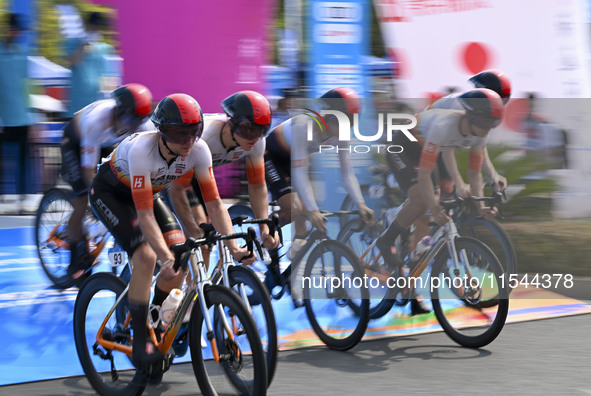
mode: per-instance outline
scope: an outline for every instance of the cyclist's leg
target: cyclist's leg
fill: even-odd
[[[400,266],[401,262],[399,257],[392,253],[392,248],[398,235],[407,229],[421,216],[426,212],[426,207],[420,191],[418,187],[418,174],[417,169],[420,156],[421,148],[418,143],[403,141],[397,143],[404,146],[404,151],[400,153],[387,153],[386,158],[387,162],[391,169],[401,188],[407,197],[396,217],[385,232],[377,239],[376,243],[382,254],[387,265],[391,268],[395,268]]]
[[[88,187],[84,179],[83,170],[81,166],[80,147],[80,142],[75,131],[73,123],[70,122],[65,128],[64,135],[61,146],[62,162],[62,178],[72,186],[74,194],[72,201],[73,211],[68,221],[68,241],[70,244],[70,265],[67,272],[76,278],[82,275],[84,267],[82,259],[88,252],[87,246],[84,236],[82,225],[88,202]]]
[[[147,327],[148,303],[150,295],[150,285],[156,261],[156,254],[147,242],[138,222],[137,213],[130,193],[117,190],[115,186],[117,182],[108,177],[114,176],[108,166],[103,165],[94,179],[90,196],[91,206],[96,215],[107,227],[117,242],[127,253],[133,269],[131,276],[128,296],[129,308],[132,320],[131,327],[133,331],[133,354],[132,358],[136,367],[150,374],[154,374],[157,382],[160,373],[157,367],[161,367],[162,355],[147,336]]]
[[[204,199],[199,185],[197,180],[194,176],[191,181],[191,185],[186,189],[186,193],[194,220],[198,226],[209,221],[207,210],[205,206]],[[209,246],[201,246],[201,250],[203,257],[205,268],[209,270],[210,254]]]
[[[185,237],[180,226],[176,220],[172,211],[165,203],[161,196],[157,195],[154,200],[154,212],[156,220],[163,234],[165,240],[168,246],[185,242]],[[182,285],[184,276],[181,270],[174,279],[166,280],[160,276],[156,282],[154,296],[152,304],[160,306],[173,288],[178,288]]]

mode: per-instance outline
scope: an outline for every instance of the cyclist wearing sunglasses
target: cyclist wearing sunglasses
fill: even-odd
[[[485,88],[490,89],[497,93],[501,98],[504,105],[509,101],[511,94],[511,84],[509,79],[504,72],[494,69],[490,69],[479,73],[471,77],[469,81],[473,84],[475,88]],[[440,158],[438,165],[440,176],[440,185],[442,193],[448,196],[452,194],[455,186],[456,192],[459,196],[465,196],[469,195],[469,188],[466,184],[460,185],[455,185],[448,174]],[[507,186],[507,179],[497,172],[489,157],[487,148],[485,146],[483,154],[483,171],[489,176],[493,183],[493,191],[503,191]],[[427,108],[451,109],[464,110],[462,103],[456,99],[462,94],[460,92],[442,97]]]
[[[248,188],[251,206],[256,216],[260,218],[268,217],[268,196],[265,178],[264,156],[265,148],[265,137],[269,130],[271,121],[271,108],[266,98],[259,93],[252,91],[240,91],[224,99],[220,104],[227,115],[212,115],[206,118],[202,139],[208,146],[211,152],[213,168],[234,162],[244,158],[248,180]],[[182,200],[188,199],[192,213],[175,210],[183,222],[193,222],[200,224],[207,221],[207,215],[203,205],[202,189],[193,177],[191,185],[187,186],[187,178],[177,180],[171,187],[171,191],[187,189],[186,199],[182,194],[173,195]],[[270,235],[266,224],[261,224],[260,228],[263,244],[270,249],[278,245],[278,238]],[[183,202],[177,202],[173,199],[173,205],[176,209]],[[204,257],[208,258],[208,252],[204,250]]]
[[[407,199],[391,225],[376,241],[386,263],[388,272],[396,272],[402,263],[399,257],[392,253],[392,248],[398,235],[420,218],[429,210],[434,221],[441,225],[445,224],[450,219],[442,210],[436,199],[435,188],[439,183],[436,165],[439,153],[443,153],[444,164],[458,186],[463,184],[454,156],[454,150],[461,148],[469,148],[468,176],[470,183],[470,194],[477,196],[483,196],[483,182],[482,175],[483,153],[486,146],[488,133],[501,122],[505,110],[500,96],[492,90],[481,88],[463,93],[456,99],[464,110],[444,109],[431,109],[423,112],[417,116],[418,124],[413,132],[419,142],[411,142],[401,134],[396,135],[393,143],[405,147],[401,153],[387,155],[388,162],[401,188],[406,193]],[[428,310],[420,301],[414,299],[411,303],[412,314],[428,312]],[[480,215],[488,218],[494,217],[496,211],[479,204]]]
[[[127,84],[114,90],[111,99],[96,101],[78,111],[64,129],[64,133],[61,144],[62,162],[62,178],[72,186],[74,194],[73,205],[73,212],[68,223],[68,239],[71,251],[71,261],[68,271],[74,278],[79,278],[91,263],[86,263],[83,259],[88,250],[82,231],[82,222],[88,202],[88,190],[94,176],[101,157],[101,151],[117,144],[140,126],[143,122],[147,120],[152,112],[152,95],[148,88],[140,84]]]
[[[93,181],[90,196],[92,209],[113,235],[119,245],[123,247],[131,259],[133,269],[129,286],[129,308],[132,318],[133,340],[133,359],[135,366],[149,373],[156,383],[160,377],[159,368],[163,357],[147,337],[146,328],[151,281],[157,258],[162,264],[156,287],[154,303],[159,306],[174,287],[179,287],[183,280],[183,271],[173,272],[174,256],[168,246],[184,242],[185,236],[170,210],[163,202],[158,193],[177,179],[195,173],[214,226],[222,234],[231,233],[233,229],[229,215],[219,196],[212,170],[211,154],[207,145],[201,138],[203,130],[203,116],[200,106],[191,96],[184,94],[171,94],[160,101],[151,118],[157,131],[137,133],[125,139],[102,165]],[[247,264],[254,262],[254,257],[245,258],[249,255],[247,248],[240,248],[234,239],[226,243],[236,261],[244,260]],[[202,236],[201,232],[195,225],[183,224],[192,238]],[[181,213],[191,211],[188,206],[179,208]]]

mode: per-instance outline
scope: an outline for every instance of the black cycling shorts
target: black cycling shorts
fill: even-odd
[[[291,164],[290,153],[285,151],[277,142],[274,134],[270,134],[266,140],[265,167],[265,176],[267,185],[273,199],[273,200],[277,200],[283,196],[292,193],[290,174],[291,176]]]
[[[62,168],[61,170],[63,179],[72,186],[75,197],[82,196],[88,192],[88,187],[84,179],[81,165],[80,142],[79,138],[76,133],[73,121],[70,121],[64,129],[64,133],[61,144]]]
[[[392,145],[401,145],[404,149],[399,153],[386,153],[386,160],[400,187],[404,194],[408,196],[408,190],[414,185],[418,183],[418,171],[422,148],[419,143],[410,141],[401,131],[393,135]],[[431,175],[434,187],[438,187],[439,183],[439,174],[438,169],[436,166]]]
[[[100,168],[92,184],[90,195],[90,203],[95,214],[105,225],[118,243],[127,253],[130,258],[138,247],[147,241],[140,227],[137,213],[130,189],[119,182],[116,176],[112,171],[109,163],[104,163]],[[159,193],[154,198],[154,212],[156,220],[169,246],[184,240],[181,228],[170,208],[165,204]]]

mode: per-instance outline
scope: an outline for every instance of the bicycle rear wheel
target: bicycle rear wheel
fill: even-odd
[[[113,274],[104,272],[96,274],[87,279],[80,289],[76,301],[74,311],[74,338],[79,359],[86,376],[93,387],[99,395],[112,396],[140,395],[145,387],[142,383],[141,375],[132,365],[129,358],[125,353],[106,348],[97,344],[97,334],[103,322],[118,298],[123,292],[126,287],[126,283]],[[125,345],[131,345],[131,335],[129,329],[125,324],[125,319],[127,315],[127,305],[124,299],[108,321],[102,333],[104,339]]]
[[[261,340],[267,359],[267,375],[268,385],[270,385],[274,375],[276,367],[278,350],[277,335],[277,327],[274,313],[270,297],[266,288],[259,278],[250,268],[242,266],[232,266],[229,270],[230,284],[236,292],[240,295],[240,285],[244,285],[244,290],[250,306]]]
[[[233,394],[266,395],[267,385],[267,372],[264,352],[255,322],[244,306],[239,297],[233,290],[218,286],[210,286],[205,289],[204,294],[207,307],[212,320],[214,341],[220,357],[219,362],[212,359],[211,342],[204,348],[199,341],[203,338],[207,340],[207,328],[204,321],[204,316],[198,300],[195,304],[191,316],[190,333],[189,340],[191,352],[193,369],[201,391],[204,395]],[[224,320],[232,327],[241,331],[233,331],[233,337],[229,337],[223,325]]]
[[[70,191],[65,189],[57,188],[52,188],[45,193],[41,201],[36,214],[35,225],[35,238],[37,250],[42,268],[48,277],[55,286],[61,289],[66,289],[75,285],[78,282],[67,273],[70,262],[70,249],[67,240],[67,223],[73,211],[73,207],[70,201]]]
[[[460,237],[455,239],[455,246],[458,253],[459,271],[455,271],[453,261],[445,248],[436,256],[430,281],[433,310],[441,326],[449,337],[462,346],[473,348],[478,348],[487,345],[497,337],[505,324],[509,305],[507,285],[505,275],[498,260],[490,249],[480,241],[467,237]],[[468,278],[466,268],[469,267],[472,277]]]
[[[320,339],[329,347],[336,350],[347,350],[352,348],[360,342],[367,328],[369,320],[369,292],[364,282],[364,274],[358,263],[358,259],[353,251],[340,242],[326,239],[313,248],[309,256],[300,285],[292,285],[292,288],[297,286],[302,287],[306,312],[313,329]],[[351,305],[358,306],[357,313],[352,309]]]
[[[517,259],[514,247],[509,236],[501,224],[497,220],[493,219],[489,220],[478,217],[472,214],[467,216],[462,217],[458,225],[458,230],[461,235],[474,238],[482,242],[490,248],[495,254],[504,270],[508,275],[513,274],[517,274]]]

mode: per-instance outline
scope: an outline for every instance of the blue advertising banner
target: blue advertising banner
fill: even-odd
[[[361,65],[363,56],[368,54],[370,33],[369,24],[369,0],[351,0],[329,1],[313,0],[309,2],[307,30],[309,55],[309,67],[308,82],[312,89],[311,95],[316,98],[333,87],[346,86],[355,89],[361,96],[365,96],[367,86]]]

